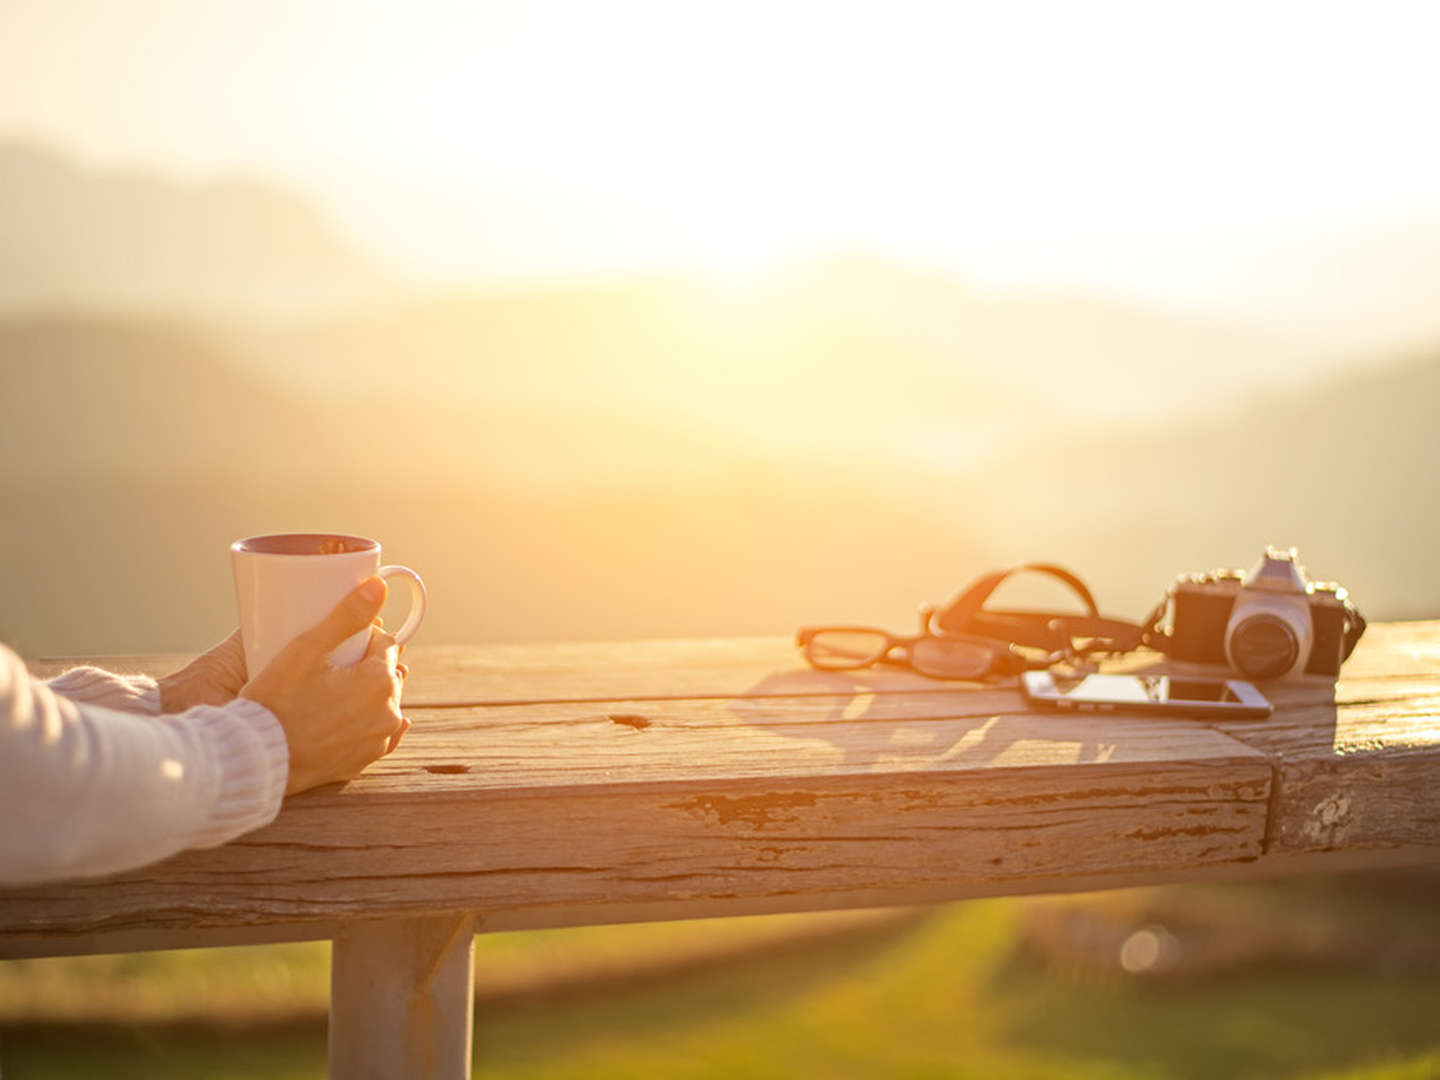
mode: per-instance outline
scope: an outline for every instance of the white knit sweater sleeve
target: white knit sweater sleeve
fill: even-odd
[[[157,681],[145,675],[121,676],[93,666],[81,666],[69,670],[48,682],[51,689],[73,701],[100,705],[124,711],[140,712],[159,716],[163,710]]]
[[[0,884],[9,885],[109,874],[155,862],[187,848],[216,846],[271,821],[278,812],[288,777],[288,750],[283,730],[267,708],[242,698],[221,707],[199,706],[177,716],[151,717],[65,696],[31,677],[16,654],[0,645]],[[113,690],[101,694],[117,693],[132,704],[148,693]]]

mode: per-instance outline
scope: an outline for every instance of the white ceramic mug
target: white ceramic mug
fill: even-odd
[[[260,536],[236,541],[230,546],[246,665],[251,677],[259,672],[296,636],[320,623],[358,584],[371,577],[405,577],[411,586],[412,606],[407,618],[395,636],[400,645],[412,639],[426,612],[426,590],[416,571],[399,565],[380,566],[381,545],[373,539],[343,535],[310,533]],[[331,662],[338,667],[350,666],[362,659],[369,641],[368,629],[348,638],[331,653]]]

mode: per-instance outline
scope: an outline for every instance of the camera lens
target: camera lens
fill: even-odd
[[[1291,670],[1299,656],[1299,643],[1290,626],[1282,619],[1272,614],[1257,614],[1240,622],[1234,627],[1230,637],[1229,650],[1232,661],[1247,675],[1260,679],[1279,677]]]

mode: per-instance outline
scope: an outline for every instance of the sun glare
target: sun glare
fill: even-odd
[[[75,0],[72,19],[54,20],[47,4],[15,3],[0,14],[1,129],[57,138],[106,162],[165,161],[194,174],[235,170],[267,174],[314,192],[371,253],[418,278],[457,281],[700,266],[733,275],[815,251],[866,250],[945,267],[972,280],[1012,287],[1082,287],[1188,303],[1277,285],[1272,265],[1237,273],[1237,255],[1283,230],[1301,237],[1327,224],[1384,218],[1440,220],[1440,144],[1416,134],[1429,128],[1436,14],[1425,5],[1374,5],[1363,13],[1290,5],[1213,4],[1201,20],[1185,9],[1139,3],[982,5],[666,4],[662,2],[354,5],[337,0],[183,3],[160,0],[123,12],[103,0]]]

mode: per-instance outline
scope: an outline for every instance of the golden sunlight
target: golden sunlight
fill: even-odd
[[[416,277],[454,282],[689,267],[741,268],[820,252],[864,250],[934,265],[995,285],[1125,292],[1181,306],[1273,311],[1305,304],[1306,239],[1321,229],[1440,215],[1440,148],[1424,137],[1433,9],[1385,7],[1363,22],[1318,10],[1219,4],[1201,21],[1180,10],[1145,4],[839,7],[809,3],[702,8],[649,2],[353,5],[334,0],[189,4],[152,0],[138,16],[98,0],[76,0],[70,20],[54,21],[46,4],[12,3],[0,17],[0,63],[10,90],[0,97],[0,129],[60,140],[104,163],[154,162],[200,175],[236,170],[292,178],[323,197],[368,249]]]

